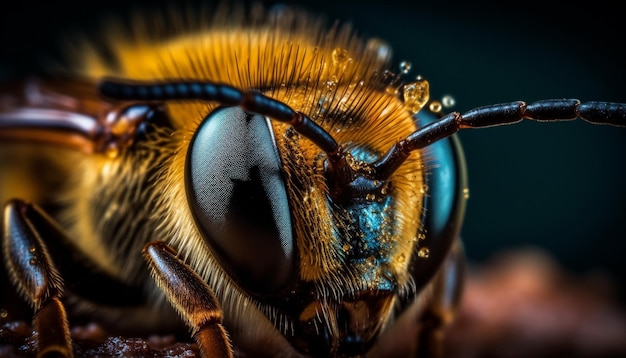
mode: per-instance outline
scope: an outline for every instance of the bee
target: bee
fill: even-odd
[[[464,250],[459,238],[468,192],[463,153],[455,133],[463,128],[480,128],[521,122],[524,118],[551,121],[581,118],[592,123],[626,126],[626,104],[558,99],[528,103],[517,101],[446,114],[428,110],[429,82],[422,78],[406,81],[391,70],[391,49],[379,39],[360,39],[348,25],[327,26],[322,20],[294,9],[253,7],[249,11],[220,8],[210,23],[175,16],[169,32],[147,20],[134,22],[132,31],[112,29],[104,44],[83,44],[75,62],[55,79],[37,79],[9,85],[0,98],[0,119],[2,147],[3,253],[2,319],[15,321],[23,314],[15,302],[21,299],[29,303],[35,335],[32,351],[73,356],[69,325],[95,321],[116,334],[129,335],[190,331],[202,356],[400,356],[441,354],[442,332],[453,319],[462,289]]]

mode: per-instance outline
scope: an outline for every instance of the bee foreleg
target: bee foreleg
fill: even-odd
[[[151,242],[144,247],[144,255],[149,264],[152,273],[158,285],[165,293],[170,302],[186,321],[199,347],[203,357],[233,357],[233,349],[225,329],[222,324],[222,311],[212,291],[204,280],[188,266],[177,257],[173,249],[161,242]]]
[[[444,337],[446,328],[451,324],[460,301],[464,276],[465,260],[463,248],[460,239],[456,241],[438,273],[435,277],[434,286],[430,303],[423,313],[420,318],[421,324],[421,328],[418,334],[418,348],[417,357],[442,357],[445,355],[444,348]]]
[[[6,205],[4,214],[3,254],[11,280],[35,311],[33,319],[33,327],[37,333],[36,337],[38,357],[53,354],[64,357],[72,357],[73,353],[68,322],[65,309],[60,299],[63,293],[63,282],[41,238],[41,234],[26,216],[26,205],[19,201],[11,201]]]

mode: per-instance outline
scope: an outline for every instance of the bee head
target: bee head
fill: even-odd
[[[147,100],[216,100],[223,105],[211,111],[198,126],[189,144],[185,167],[185,185],[188,203],[200,233],[220,265],[238,287],[263,307],[271,307],[274,317],[287,317],[283,326],[277,327],[296,348],[303,352],[316,355],[341,354],[359,354],[369,349],[391,316],[394,304],[407,302],[429,282],[445,258],[458,227],[456,223],[443,241],[437,238],[437,230],[449,230],[432,228],[430,255],[416,254],[426,227],[430,229],[429,221],[424,219],[425,179],[420,155],[411,156],[422,148],[404,140],[398,142],[381,155],[380,150],[366,145],[339,142],[325,129],[302,112],[295,111],[286,104],[257,92],[246,92],[227,85],[208,83],[173,83],[141,85],[105,81],[101,88],[106,95]],[[404,115],[410,122],[409,128],[417,127],[411,115]]]

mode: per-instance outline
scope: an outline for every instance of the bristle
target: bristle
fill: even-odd
[[[336,23],[328,27],[326,20],[287,8],[265,10],[255,7],[248,11],[236,6],[224,6],[213,12],[169,12],[159,15],[137,17],[130,28],[115,27],[107,32],[107,56],[97,55],[87,47],[79,67],[81,72],[91,78],[111,77],[151,81],[188,80],[224,83],[243,89],[259,91],[309,116],[346,148],[363,147],[374,152],[383,152],[416,129],[411,116],[392,89],[386,91],[393,76],[387,69],[390,56],[388,48],[378,40],[363,41],[349,26]],[[227,317],[237,317],[260,310],[277,326],[285,330],[292,329],[292,321],[273,306],[263,305],[243,294],[219,265],[197,227],[186,200],[185,179],[186,156],[191,138],[202,121],[218,103],[169,103],[165,105],[175,128],[173,133],[160,133],[142,147],[157,154],[149,160],[160,164],[149,168],[155,171],[155,197],[142,199],[153,204],[152,223],[158,222],[157,237],[145,239],[166,241],[177,249],[181,258],[204,278],[222,303]],[[319,169],[320,150],[305,138],[300,138],[286,125],[272,122],[286,180],[300,261],[304,263],[299,273],[300,279],[316,281],[321,290],[336,299],[349,292],[368,288],[356,273],[341,271],[343,252],[337,245],[338,228],[332,224],[346,221],[346,214],[328,204],[325,178]],[[417,193],[421,184],[419,162],[420,154],[416,152],[395,175],[397,191]],[[398,237],[412,237],[420,224],[397,211]],[[419,194],[400,200],[400,206],[420,209]],[[410,252],[413,241],[397,243],[399,252]],[[400,277],[400,286],[410,278]],[[125,178],[133,178],[132,173],[124,172]]]

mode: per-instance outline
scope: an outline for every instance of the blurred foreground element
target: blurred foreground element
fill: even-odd
[[[564,271],[554,260],[539,250],[520,250],[501,254],[483,266],[470,266],[461,308],[457,320],[448,333],[446,345],[446,358],[480,358],[562,357],[575,358],[626,357],[626,308],[618,304],[613,284],[609,279],[600,275],[585,276],[573,275]],[[177,342],[174,336],[140,338],[110,337],[96,325],[84,327],[75,327],[72,331],[76,356],[159,357],[195,357],[198,353],[196,344]],[[35,349],[31,330],[27,324],[21,322],[0,326],[0,357],[18,357],[31,356]]]
[[[457,358],[494,357],[510,358],[523,357],[626,357],[626,308],[619,305],[613,284],[607,277],[597,274],[584,276],[567,273],[550,257],[542,251],[530,249],[502,253],[483,266],[470,268],[459,314],[447,337],[447,356]]]

